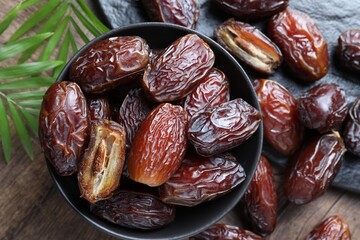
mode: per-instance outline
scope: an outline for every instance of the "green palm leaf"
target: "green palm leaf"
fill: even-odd
[[[62,64],[64,62],[58,61],[43,61],[41,62],[36,62],[21,64],[14,66],[9,67],[0,69],[0,80],[3,79],[7,79],[23,77],[27,76],[41,73],[50,69],[52,69]]]
[[[8,163],[10,161],[11,157],[12,148],[11,139],[11,135],[9,123],[6,112],[4,104],[1,98],[0,99],[0,125],[1,123],[0,132],[0,136],[2,141],[2,147],[4,154],[5,159]]]

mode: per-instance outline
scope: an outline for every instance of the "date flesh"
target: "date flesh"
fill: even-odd
[[[169,180],[159,187],[159,192],[161,200],[166,203],[191,207],[223,195],[230,191],[245,180],[245,172],[241,165],[237,161],[235,157],[229,153],[209,157],[204,157],[194,154],[186,157],[178,169]]]
[[[190,240],[212,240],[216,239],[237,240],[263,240],[263,238],[255,234],[250,231],[234,226],[222,224],[216,224],[202,232],[197,235],[190,237]]]
[[[213,65],[215,60],[214,54],[206,42],[203,41],[200,37],[195,34],[188,34],[178,39],[157,56],[147,67],[143,76],[142,83],[143,87],[152,100],[159,102],[169,102],[183,98],[191,92],[201,81],[206,75]]]
[[[77,82],[84,92],[96,94],[102,93],[109,91],[118,86],[126,84],[137,79],[140,77],[149,61],[149,47],[144,39],[136,36],[123,36],[121,37],[114,37],[102,40],[92,45],[79,57],[73,62],[70,68],[70,80]]]
[[[306,240],[331,239],[345,240],[349,240],[351,239],[351,235],[349,227],[345,221],[344,220],[344,219],[339,216],[335,215],[336,216],[331,216],[326,219],[317,226],[306,238]]]
[[[155,21],[178,24],[179,25],[194,29],[198,20],[200,11],[200,7],[197,0],[141,0],[150,18]]]
[[[257,79],[253,83],[262,112],[264,131],[264,137],[269,144],[278,152],[286,156],[293,154],[295,150],[299,148],[302,142],[304,134],[304,130],[297,116],[297,101],[293,95],[283,86],[275,81],[264,79]]]
[[[341,125],[345,118],[348,111],[348,107],[346,101],[345,94],[344,90],[335,84],[329,83],[322,83],[313,87],[301,95],[298,101],[297,107],[298,113],[298,117],[301,123],[307,128],[316,130],[320,132],[326,132],[336,128]]]
[[[253,135],[259,126],[261,121],[261,117],[260,112],[241,98],[238,98],[222,104],[216,107],[209,107],[200,112],[193,115],[189,121],[188,138],[199,154],[203,156],[211,156],[236,147]]]
[[[187,115],[185,110],[180,106],[173,105],[169,103],[163,103],[153,110],[140,125],[134,137],[127,161],[130,178],[136,182],[142,183],[153,187],[161,185],[169,179],[176,171],[179,167],[184,157],[187,146],[186,130],[187,124]]]
[[[358,97],[353,103],[349,110],[347,117],[345,121],[343,133],[343,137],[346,148],[355,155],[359,157],[360,157],[360,97]]]
[[[327,74],[329,66],[329,60],[327,44],[315,22],[306,14],[297,10],[287,8],[286,10],[274,16],[270,21],[268,27],[268,32],[270,37],[277,45],[280,49],[288,66],[294,74],[293,76],[307,82],[313,82],[323,77]]]
[[[360,29],[352,29],[344,32],[339,36],[338,41],[338,53],[340,61],[341,64],[346,68],[351,70],[360,71]]]
[[[52,84],[47,91],[44,96],[41,108],[39,120],[39,139],[46,158],[49,160],[59,175],[64,176],[70,175],[77,172],[79,159],[88,141],[89,120],[88,119],[88,110],[85,97],[77,84],[72,82],[63,81]]]
[[[315,199],[324,193],[332,182],[339,170],[342,162],[342,157],[346,150],[343,141],[338,132],[332,132],[315,136],[300,149],[294,155],[291,160],[291,165],[285,178],[285,195],[290,202],[297,204],[305,204]]]
[[[257,28],[248,24],[230,19],[225,22],[215,29],[214,34],[216,41],[236,57],[249,66],[258,71],[267,74],[272,74],[281,63],[282,59],[282,54],[276,45]]]
[[[127,228],[148,230],[162,227],[174,221],[176,209],[172,206],[164,203],[156,197],[150,194],[127,191],[118,191],[111,198],[90,205],[90,211],[95,214],[113,223]]]
[[[89,114],[90,120],[95,120],[104,119],[111,120],[112,116],[112,111],[111,113],[109,102],[107,98],[105,97],[98,97],[100,98],[94,97],[87,97],[87,103],[89,111]]]
[[[126,136],[124,127],[113,121],[101,119],[103,120],[92,121],[90,141],[89,145],[85,151],[80,163],[78,175],[78,183],[81,195],[85,199],[91,203],[111,197],[112,193],[117,189],[120,184],[120,179],[125,160],[125,146]]]

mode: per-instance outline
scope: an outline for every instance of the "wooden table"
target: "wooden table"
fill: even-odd
[[[13,142],[14,152],[12,161],[7,165],[0,155],[0,239],[51,239],[56,240],[69,239],[113,239],[91,225],[76,213],[65,201],[56,189],[50,177],[41,151],[36,139],[34,139],[35,160],[31,161],[26,156],[20,145],[20,141],[14,136]],[[335,214],[341,215],[347,221],[352,231],[353,239],[360,239],[360,196],[355,194],[332,188],[319,198],[311,203],[301,206],[290,204],[284,199],[281,186],[283,170],[275,168],[277,187],[278,185],[279,212],[277,228],[268,239],[278,240],[303,239],[313,228],[318,223],[328,216]],[[0,38],[0,44],[4,44],[10,36],[23,20],[29,16],[30,11],[23,11],[10,28]],[[236,225],[240,224],[242,218],[239,210],[235,209],[220,222]],[[10,0],[2,0],[2,6],[0,10],[0,20],[4,19],[5,13],[16,5],[18,1]],[[15,64],[15,60],[4,63],[7,64]],[[0,67],[5,66],[1,61]]]

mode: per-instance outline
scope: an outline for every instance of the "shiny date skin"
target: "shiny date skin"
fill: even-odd
[[[313,82],[318,80],[327,74],[329,66],[329,60],[327,44],[315,22],[306,14],[297,10],[287,8],[286,10],[274,16],[270,21],[268,27],[268,33],[270,37],[277,45],[280,49],[288,66],[293,71],[293,76],[305,82]]]
[[[247,191],[246,191],[243,199],[246,213],[253,227],[253,230],[258,233],[265,236],[271,234],[274,230],[276,225],[277,211],[277,198],[274,179],[273,173],[270,164],[267,159],[261,155],[260,160],[252,180]]]
[[[211,156],[236,147],[253,135],[259,126],[261,121],[261,116],[259,111],[242,99],[238,98],[224,103],[216,107],[209,107],[191,117],[189,121],[188,138],[198,153],[203,156]]]
[[[237,17],[237,18],[250,20],[257,19],[273,15],[285,9],[288,5],[289,0],[270,0],[265,1],[261,0],[254,0],[250,1],[244,0],[215,0],[216,3],[225,11],[233,16]]]
[[[235,157],[229,153],[217,155],[212,157],[203,157],[194,153],[188,155],[183,161],[180,167],[165,184],[159,187],[160,198],[166,203],[191,207],[218,197],[223,195],[231,190],[245,180],[245,173],[243,168],[237,161]]]
[[[315,136],[303,145],[304,146],[295,153],[291,160],[291,165],[285,178],[285,195],[290,202],[297,204],[305,204],[315,199],[324,193],[332,182],[339,170],[342,162],[342,157],[346,150],[343,141],[338,132],[333,131],[325,134],[320,134]]]
[[[149,47],[144,39],[136,36],[124,36],[120,37],[114,37],[102,40],[92,45],[79,57],[73,62],[70,68],[70,79],[78,83],[84,92],[95,94],[98,94],[110,91],[117,86],[127,84],[132,81],[136,80],[140,77],[149,61]]]
[[[253,83],[262,112],[264,131],[264,137],[269,144],[278,152],[286,156],[289,156],[293,154],[295,150],[299,148],[302,142],[304,135],[304,128],[299,121],[297,111],[297,101],[291,92],[290,92],[283,86],[275,81],[264,79],[256,79]]]
[[[212,240],[217,239],[236,240],[263,240],[263,238],[250,231],[234,226],[222,224],[216,224],[202,232],[197,235],[190,237],[190,240]]]
[[[258,71],[267,74],[273,74],[275,70],[282,62],[282,54],[276,45],[257,28],[246,23],[241,22],[230,19],[225,22],[215,29],[214,34],[216,41],[236,57],[249,66]]]
[[[329,217],[319,224],[306,238],[306,240],[330,239],[349,240],[351,239],[351,236],[350,229],[347,223],[339,216],[335,215]]]
[[[345,121],[343,132],[343,137],[346,148],[355,155],[359,157],[360,157],[360,97],[358,97],[353,103],[349,110],[347,117]]]
[[[345,68],[356,71],[360,71],[360,29],[352,29],[344,32],[339,36],[338,41],[338,49],[337,49],[340,62]]]
[[[89,114],[90,120],[95,120],[104,119],[111,120],[112,116],[112,113],[110,107],[108,99],[105,97],[87,97],[87,105],[89,110]]]
[[[223,72],[218,69],[214,68],[205,76],[203,81],[188,95],[186,97],[183,102],[183,107],[187,112],[189,116],[191,116],[209,106],[216,106],[221,104],[230,100],[230,89],[229,82],[227,78]]]
[[[297,107],[298,113],[298,117],[301,123],[307,128],[316,130],[320,132],[324,132],[332,130],[341,125],[345,118],[348,111],[348,107],[346,101],[345,95],[345,91],[337,85],[332,83],[322,83],[313,87],[301,95],[298,100]]]
[[[198,20],[200,11],[200,6],[197,0],[141,0],[150,18],[154,21],[164,22],[168,23],[172,23],[194,29]]]
[[[80,88],[76,83],[64,81],[52,84],[47,91],[44,96],[41,108],[39,120],[39,139],[46,158],[49,160],[59,175],[64,176],[71,175],[77,172],[79,159],[88,141],[89,129],[88,110],[85,97]]]
[[[178,39],[157,56],[146,69],[142,79],[142,84],[145,91],[151,99],[157,102],[168,102],[178,100],[185,97],[187,95],[201,82],[213,65],[215,60],[214,54],[206,42],[203,41],[200,37],[195,34],[188,34]]]
[[[95,214],[113,223],[127,228],[148,230],[162,227],[172,222],[175,218],[176,209],[172,205],[168,205],[164,203],[159,199],[151,194],[120,190],[116,192],[111,198],[90,205],[90,211]]]

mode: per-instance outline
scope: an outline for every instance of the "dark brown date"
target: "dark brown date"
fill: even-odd
[[[231,190],[245,180],[245,172],[241,165],[237,162],[235,157],[229,153],[210,157],[202,157],[195,154],[186,157],[179,168],[166,183],[159,187],[159,194],[163,202],[170,204],[181,205],[191,207],[223,195]]]
[[[89,110],[89,114],[90,120],[95,120],[104,119],[111,120],[112,116],[112,111],[111,113],[109,102],[107,98],[105,97],[98,97],[100,98],[94,97],[87,97],[87,105]]]
[[[172,206],[164,203],[156,197],[150,194],[125,191],[118,191],[111,198],[90,205],[90,211],[95,214],[113,223],[127,228],[148,230],[162,227],[174,221],[176,209]]]
[[[125,140],[126,136],[124,127],[116,122],[103,119],[91,122],[91,131],[90,142],[79,164],[78,179],[78,183],[81,195],[85,199],[92,203],[111,197],[113,192],[117,189],[120,183],[120,179],[125,160]]]
[[[297,101],[293,95],[283,86],[275,81],[264,79],[258,79],[253,82],[257,97],[261,107],[263,120],[264,132],[264,137],[269,144],[273,146],[275,150],[284,155],[289,156],[294,153],[295,150],[299,148],[302,142],[304,134],[304,129],[298,120],[297,111]]]
[[[349,227],[342,217],[336,216],[331,216],[326,219],[317,226],[306,238],[306,240],[318,240],[322,239],[335,240],[349,240],[351,239],[351,235]]]
[[[288,66],[292,70],[294,77],[307,82],[313,82],[321,78],[327,74],[329,66],[329,60],[327,44],[315,22],[305,13],[295,10],[287,8],[286,10],[276,15],[270,20],[268,28],[268,33],[270,37],[277,45],[280,49]]]
[[[198,20],[200,11],[200,7],[197,0],[141,0],[150,18],[154,21],[172,23],[184,26],[190,28],[194,29]]]
[[[216,107],[208,107],[192,116],[189,122],[188,138],[195,148],[198,153],[203,156],[211,156],[233,148],[239,145],[250,137],[256,131],[260,124],[261,118],[259,111],[240,98],[226,102]]]
[[[52,84],[44,95],[39,118],[39,139],[46,158],[49,160],[59,175],[64,176],[70,175],[76,173],[78,169],[78,162],[88,141],[89,122],[88,117],[88,109],[86,104],[86,100],[80,88],[76,83],[64,81]]]
[[[249,219],[252,224],[254,231],[262,235],[268,235],[274,231],[276,225],[277,211],[277,198],[274,179],[273,173],[270,165],[267,159],[261,155],[259,163],[256,170],[249,187],[244,196],[243,201],[244,199],[245,211]]]
[[[230,100],[230,95],[229,82],[227,78],[223,72],[215,68],[212,68],[209,73],[204,79],[202,83],[197,86],[184,100],[183,105],[189,116],[193,115],[197,112],[209,106],[216,106],[221,104]]]
[[[180,106],[176,106],[169,103],[163,103],[153,110],[140,125],[136,133],[132,143],[127,161],[130,178],[135,181],[151,186],[159,186],[168,180],[176,171],[179,167],[184,157],[187,146],[186,130],[187,126],[187,115],[185,110]]]
[[[329,83],[322,83],[313,87],[301,95],[298,101],[297,107],[298,113],[298,117],[301,123],[307,128],[316,130],[320,132],[325,132],[334,129],[342,124],[345,118],[348,111],[348,107],[346,102],[344,90],[335,84]]]
[[[296,204],[305,204],[315,199],[324,193],[332,182],[338,172],[342,162],[342,157],[346,150],[343,141],[338,133],[339,132],[330,132],[325,134],[315,136],[300,149],[294,155],[291,160],[291,165],[285,178],[285,194],[288,200]]]
[[[216,224],[202,232],[197,235],[190,237],[190,240],[216,240],[214,239],[223,240],[221,239],[228,240],[263,240],[263,238],[255,234],[250,231],[234,226],[222,224]]]
[[[254,0],[250,1],[246,0],[215,0],[216,3],[221,6],[222,9],[228,13],[238,18],[243,19],[251,20],[253,19],[257,19],[273,15],[285,9],[288,5],[289,0],[270,0],[265,1],[261,0]]]
[[[343,133],[343,137],[346,148],[355,155],[359,157],[360,157],[360,97],[358,97],[353,103],[349,110],[347,117],[345,121]]]
[[[151,64],[148,65],[143,76],[142,84],[147,94],[156,102],[167,102],[177,100],[182,98],[189,94],[200,82],[205,76],[214,64],[215,58],[214,54],[206,42],[205,42],[195,34],[189,34],[180,38],[169,46],[153,60]]]
[[[340,61],[341,64],[346,68],[352,70],[360,71],[360,29],[352,29],[347,31],[346,31],[341,34],[338,39],[338,53]]]
[[[225,22],[215,29],[214,34],[216,41],[236,57],[249,66],[256,70],[266,74],[272,74],[281,63],[282,59],[282,54],[276,45],[257,28],[248,24],[230,19]]]
[[[70,68],[70,79],[79,84],[84,92],[97,94],[112,90],[113,88],[130,82],[137,79],[143,72],[149,60],[149,47],[143,38],[132,36],[124,36],[122,37],[114,37],[102,40],[92,45],[84,51],[84,53],[73,62]]]

